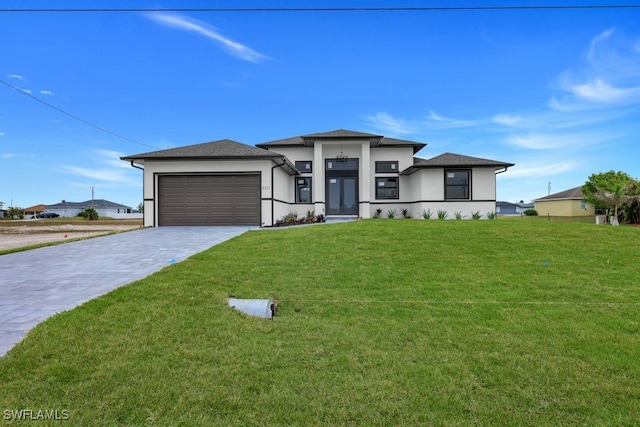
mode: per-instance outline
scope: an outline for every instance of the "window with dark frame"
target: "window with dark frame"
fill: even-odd
[[[312,173],[312,161],[295,161],[295,167],[299,172],[304,173]]]
[[[388,177],[386,178],[376,178],[375,181],[376,195],[376,199],[399,199],[398,182],[398,177]]]
[[[296,187],[296,203],[312,203],[312,187],[311,185],[312,181],[312,177],[295,177],[296,183],[295,189]]]
[[[470,197],[470,170],[445,170],[445,199],[451,199],[468,200]]]
[[[375,172],[378,173],[398,173],[398,161],[376,161],[375,164]]]

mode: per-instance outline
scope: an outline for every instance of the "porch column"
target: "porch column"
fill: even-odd
[[[315,141],[314,144],[313,171],[312,175],[313,179],[313,194],[315,206],[315,213],[316,215],[320,214],[325,215],[325,191],[324,187],[325,181],[325,168],[323,156],[323,146],[321,142]]]
[[[361,144],[361,151],[360,180],[360,192],[359,196],[360,200],[359,215],[362,218],[370,218],[371,216],[370,202],[371,196],[371,177],[370,142],[366,141]]]

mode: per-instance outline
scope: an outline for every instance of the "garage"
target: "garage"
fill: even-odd
[[[260,174],[255,174],[210,174],[205,175],[158,175],[158,226],[216,226],[239,225],[260,225]]]

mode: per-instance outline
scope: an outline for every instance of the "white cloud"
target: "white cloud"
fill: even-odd
[[[509,126],[513,126],[518,124],[522,122],[522,117],[518,115],[519,116],[512,116],[505,114],[496,114],[492,119],[492,121],[498,124]]]
[[[593,37],[585,56],[586,61],[580,66],[561,74],[558,80],[559,87],[564,93],[551,98],[548,105],[552,108],[559,111],[576,111],[599,108],[604,108],[640,103],[640,59],[639,50],[640,42],[626,38],[623,34],[610,28]]]
[[[16,156],[12,153],[4,153],[6,154],[2,154],[2,158],[7,159],[9,159],[14,157]]]
[[[568,161],[564,162],[552,163],[547,163],[536,165],[520,166],[517,162],[515,166],[510,168],[504,179],[513,179],[527,177],[535,177],[537,178],[564,173],[575,168],[575,163]]]
[[[598,49],[598,45],[602,42],[610,38],[614,32],[616,28],[612,28],[605,30],[599,34],[592,38],[589,50],[587,54],[587,58],[590,62],[594,62],[597,58],[596,57],[599,53]]]
[[[215,42],[232,55],[243,60],[256,63],[269,58],[242,44],[222,36],[213,26],[195,19],[176,14],[160,13],[150,13],[145,16],[159,24],[202,35]]]
[[[127,170],[131,169],[130,164],[119,159],[126,154],[111,150],[95,150],[94,153],[100,157],[101,163],[118,168],[127,169]]]
[[[10,78],[24,81],[26,80],[23,76],[16,74],[12,74],[8,76],[10,77]]]
[[[379,112],[373,116],[369,115],[364,116],[369,125],[384,132],[392,134],[407,134],[412,133],[412,129],[407,124],[404,120],[395,118],[384,112]]]
[[[88,168],[72,166],[63,166],[63,170],[71,174],[89,178],[100,181],[120,183],[127,183],[131,182],[131,178],[121,171],[110,169],[106,169]]]
[[[464,120],[448,118],[436,114],[432,109],[427,117],[427,121],[424,123],[428,128],[433,129],[460,128],[471,127],[480,125],[486,123],[486,120]]]
[[[4,136],[6,134],[4,132],[0,132],[0,136]]]
[[[112,150],[95,150],[90,153],[91,158],[99,165],[92,167],[82,167],[70,165],[66,165],[62,166],[62,170],[70,174],[105,182],[130,185],[139,186],[140,182],[139,177],[137,177],[130,165],[119,158],[125,154]]]
[[[608,103],[620,102],[634,97],[640,94],[640,87],[622,89],[611,86],[611,85],[599,78],[594,81],[585,84],[573,86],[570,90],[577,96],[584,99]]]
[[[39,93],[43,95],[53,96],[55,95],[52,91],[46,90],[41,90]]]
[[[32,91],[28,89],[21,89],[22,91],[23,92],[27,94],[32,94]]]
[[[524,136],[516,135],[511,135],[506,138],[505,142],[509,144],[517,147],[537,150],[554,149],[564,146],[568,144],[567,137],[556,135],[548,135],[542,134],[530,133]]]

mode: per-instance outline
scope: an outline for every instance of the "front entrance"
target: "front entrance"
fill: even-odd
[[[358,159],[326,159],[326,187],[326,215],[358,215],[359,211],[358,184]]]

